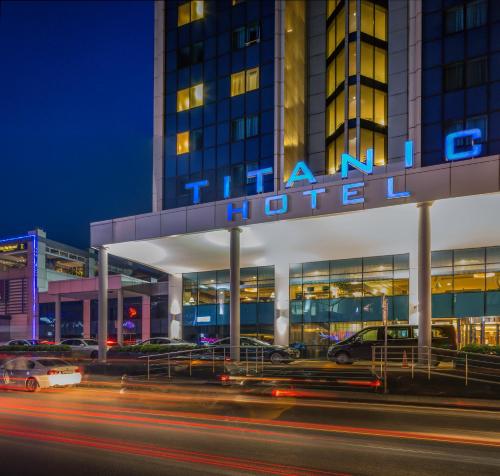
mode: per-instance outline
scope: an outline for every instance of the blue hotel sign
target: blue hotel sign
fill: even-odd
[[[469,129],[448,134],[445,139],[445,156],[447,161],[454,161],[472,158],[481,155],[481,145],[473,142],[481,139],[481,131],[477,129]],[[362,162],[356,158],[346,153],[341,154],[341,179],[348,179],[350,167],[356,169],[367,175],[373,174],[374,158],[374,149],[368,149],[366,155],[366,161]],[[362,189],[365,183],[361,181],[342,185],[341,195],[342,205],[350,205],[364,203]],[[305,162],[301,161],[296,164],[285,186],[286,189],[292,188],[296,182],[307,182],[311,184],[316,184],[317,180]],[[288,213],[288,194],[281,194],[265,198],[265,214],[269,216],[284,214]],[[227,221],[233,221],[235,215],[240,214],[243,220],[249,219],[249,201],[244,199],[240,206],[236,206],[232,203],[227,204]],[[269,167],[247,172],[247,179],[256,179],[256,194],[264,192],[263,176],[273,174],[273,169]],[[198,204],[201,200],[201,190],[209,185],[209,180],[202,180],[185,184],[185,190],[192,190],[193,204]],[[407,191],[394,191],[394,177],[387,177],[386,198],[390,200],[410,197],[411,193]],[[326,193],[325,187],[303,191],[303,195],[310,198],[311,209],[316,209],[318,204],[318,195]],[[413,168],[413,141],[405,141],[405,168]],[[231,176],[225,176],[223,184],[224,188],[224,199],[229,199],[231,192]],[[457,140],[470,139],[471,146],[458,150]]]

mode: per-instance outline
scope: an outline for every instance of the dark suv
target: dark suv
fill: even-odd
[[[366,328],[346,339],[329,347],[327,357],[331,360],[339,364],[349,364],[355,361],[372,359],[372,346],[384,346],[384,326],[375,326]],[[388,328],[388,346],[395,346],[401,348],[401,355],[405,349],[404,346],[408,348],[407,353],[410,352],[410,348],[418,345],[418,326],[414,325],[390,325]],[[432,325],[432,347],[456,350],[457,345],[455,328],[451,325]]]

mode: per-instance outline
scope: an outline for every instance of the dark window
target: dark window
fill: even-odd
[[[242,27],[238,28],[233,31],[232,40],[233,49],[240,49],[245,47],[246,35],[246,29],[245,27]]]
[[[236,141],[244,139],[245,135],[245,122],[244,118],[237,118],[232,121],[232,141]]]
[[[457,63],[453,63],[445,66],[444,71],[444,85],[445,91],[450,91],[462,88],[464,87],[464,65],[462,61]]]
[[[190,46],[186,46],[178,50],[178,67],[181,68],[189,66],[191,61],[190,52]]]
[[[485,56],[481,58],[477,58],[473,60],[467,62],[466,69],[466,83],[468,87],[479,85],[485,83],[487,80],[487,60]]]
[[[474,2],[467,5],[467,15],[466,21],[468,29],[478,27],[486,24],[487,16],[487,4],[486,0],[479,0]]]
[[[196,64],[202,62],[204,59],[204,47],[203,42],[200,42],[193,44],[191,48],[191,62],[192,64]]]
[[[260,40],[260,30],[259,25],[260,24],[256,23],[249,26],[248,25],[246,36],[246,43],[247,45],[251,44]]]
[[[178,50],[178,68],[183,68],[195,64],[202,62],[204,58],[204,49],[203,42],[199,42],[192,45],[183,47]]]
[[[247,138],[257,136],[259,132],[259,119],[258,115],[253,115],[255,116],[251,116],[247,117],[246,124],[246,136]]]
[[[466,119],[465,125],[466,129],[472,129],[476,128],[481,130],[481,139],[474,142],[480,143],[484,143],[487,139],[488,120],[486,115],[483,116],[477,116]]]
[[[461,31],[463,31],[464,27],[464,11],[463,6],[458,6],[460,7],[455,7],[447,10],[445,14],[445,25],[446,33],[449,34]]]
[[[201,130],[196,130],[191,132],[190,145],[190,151],[202,150],[203,146],[203,131]]]

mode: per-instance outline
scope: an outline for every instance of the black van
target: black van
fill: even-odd
[[[329,347],[327,354],[327,358],[339,364],[348,364],[360,360],[372,360],[372,346],[384,346],[384,326],[374,326],[372,327],[367,327],[346,339]],[[388,346],[406,347],[410,348],[418,345],[418,326],[414,325],[391,325],[387,327],[388,331]],[[456,329],[451,325],[432,325],[432,347],[455,350],[457,349]]]

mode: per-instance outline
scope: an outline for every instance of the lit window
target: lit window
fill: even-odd
[[[387,95],[385,92],[375,89],[374,90],[374,122],[378,124],[383,126],[387,125]]]
[[[349,0],[349,33],[354,32],[357,30],[357,26],[356,7],[356,0]]]
[[[185,131],[187,132],[182,132],[177,134],[177,155],[179,155],[184,154],[189,152],[189,131]]]
[[[258,67],[256,68],[250,69],[246,71],[246,91],[248,92],[259,88],[259,69]]]
[[[189,23],[204,18],[204,4],[203,0],[192,0],[194,1],[188,2],[178,6],[178,27],[182,26]]]
[[[242,72],[235,73],[231,75],[231,96],[234,96],[242,94],[245,92],[245,71],[240,71]]]
[[[329,144],[328,149],[328,170],[330,174],[333,174],[340,170],[341,164],[341,154],[344,153],[344,134],[340,134],[336,139]]]
[[[327,5],[327,16],[330,16],[333,12],[337,6],[340,2],[340,0],[328,0]]]
[[[351,85],[348,89],[348,95],[349,93],[348,102],[348,115],[349,119],[355,119],[356,117],[356,87],[355,85]]]
[[[203,83],[181,90],[177,91],[177,112],[179,112],[198,107],[203,105]]]
[[[356,42],[353,42],[349,43],[349,76],[353,76],[356,75]]]
[[[387,10],[383,7],[375,4],[367,0],[362,0],[361,3],[361,19],[360,17],[361,32],[387,42]]]
[[[336,98],[335,101],[335,111],[336,109],[335,116],[336,117],[335,124],[335,130],[342,124],[344,123],[344,115],[345,107],[344,102],[345,98],[343,90]]]

